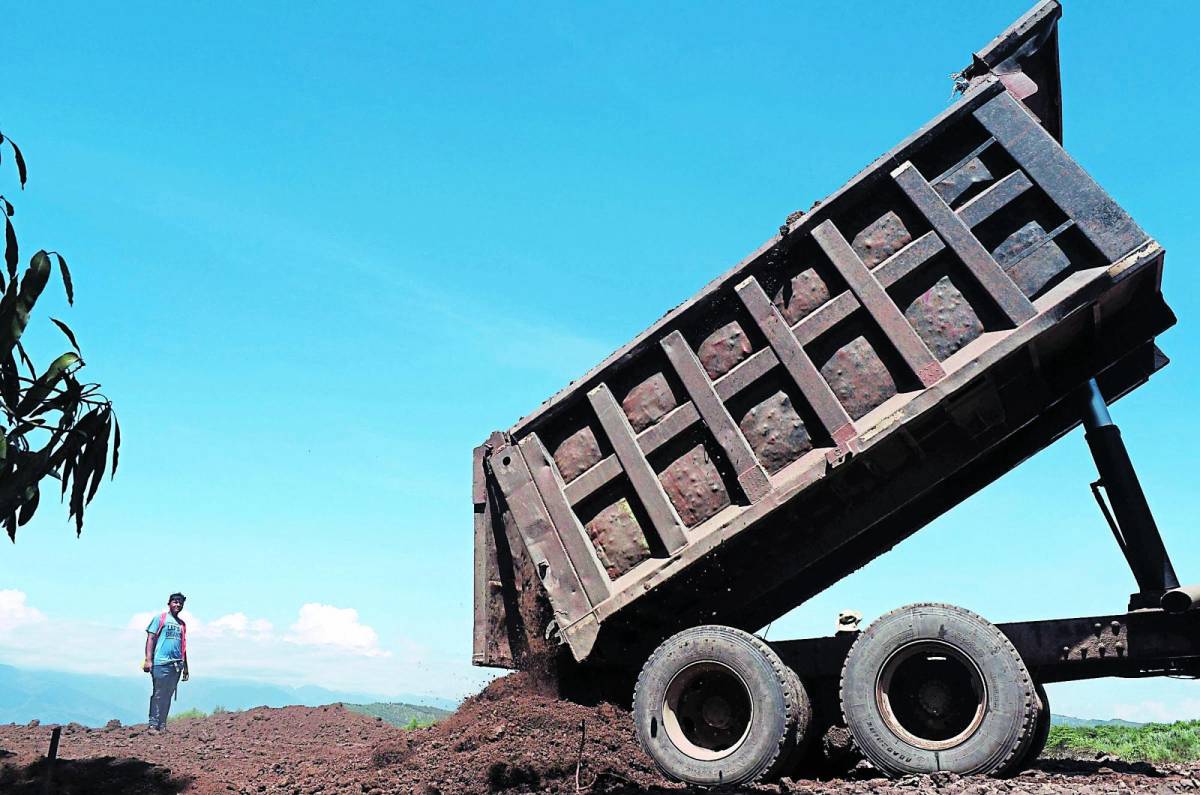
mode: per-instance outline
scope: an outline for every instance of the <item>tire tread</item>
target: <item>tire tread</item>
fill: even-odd
[[[1018,664],[1016,668],[1021,673],[1023,688],[1026,694],[1022,721],[1017,740],[1001,759],[993,763],[990,770],[982,770],[978,772],[1000,777],[1013,773],[1023,759],[1036,725],[1039,702],[1033,681],[1019,653],[1008,638],[997,630],[997,634],[1004,649]],[[937,608],[968,616],[994,628],[992,624],[977,613],[953,604],[937,602],[917,602],[900,607],[882,615],[873,622],[873,626],[892,616],[918,608]],[[866,639],[867,631],[860,632],[848,651],[839,675],[839,696],[845,712],[847,668],[855,650]],[[880,766],[867,752],[851,730],[851,737],[856,749],[875,764]],[[883,770],[890,775],[904,771]]]
[[[723,637],[752,648],[769,663],[784,695],[785,718],[787,729],[780,738],[770,758],[760,765],[759,769],[743,780],[730,782],[728,786],[737,786],[777,776],[796,758],[798,746],[802,745],[811,716],[811,705],[799,679],[783,662],[764,640],[748,632],[723,625],[701,625],[684,631],[690,635]],[[637,704],[649,670],[683,633],[679,633],[660,644],[641,667],[634,689],[633,704]],[[648,754],[662,773],[669,778],[673,778],[672,773],[662,768],[652,754]]]

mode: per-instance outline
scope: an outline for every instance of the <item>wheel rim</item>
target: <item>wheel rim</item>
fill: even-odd
[[[959,745],[972,736],[979,727],[987,710],[988,697],[983,677],[977,665],[957,647],[942,641],[927,640],[907,645],[894,652],[883,665],[876,686],[876,700],[882,717],[889,730],[908,743],[925,750],[945,750]]]
[[[733,669],[718,661],[704,661],[691,664],[679,671],[672,679],[665,692],[662,708],[663,726],[668,739],[684,754],[701,761],[717,760],[729,756],[746,740],[754,717],[754,706],[749,690],[744,681]]]

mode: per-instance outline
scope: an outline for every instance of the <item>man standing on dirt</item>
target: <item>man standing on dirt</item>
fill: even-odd
[[[187,597],[180,593],[174,593],[169,597],[166,611],[154,617],[147,628],[143,671],[151,673],[153,685],[149,708],[149,725],[151,731],[165,731],[171,701],[180,680],[189,681],[186,647],[186,623],[179,617]]]

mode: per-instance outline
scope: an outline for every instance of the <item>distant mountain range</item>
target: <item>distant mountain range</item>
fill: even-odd
[[[450,715],[451,711],[429,706],[421,706],[404,703],[387,702],[363,704],[343,703],[348,710],[379,718],[392,725],[402,727],[409,726],[415,721],[416,725],[424,726],[441,720]]]
[[[1120,719],[1099,720],[1095,719],[1084,719],[1067,716],[1052,714],[1051,719],[1052,725],[1060,725],[1079,728],[1090,728],[1100,726],[1120,726],[1132,728],[1137,728],[1147,724],[1128,721]]]
[[[36,719],[44,723],[78,723],[96,728],[115,718],[126,724],[146,722],[150,689],[149,677],[117,677],[25,669],[0,664],[0,723],[24,723]],[[313,686],[289,687],[249,681],[199,678],[180,685],[177,700],[172,706],[173,713],[194,708],[210,713],[217,705],[233,711],[260,706],[278,707],[290,705],[316,706],[339,702],[366,704],[385,701],[379,694],[340,692]],[[405,702],[410,706],[453,710],[457,705],[455,701],[418,694],[396,694],[385,700]]]

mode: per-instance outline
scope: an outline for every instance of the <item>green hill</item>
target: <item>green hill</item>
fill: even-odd
[[[1147,724],[1139,723],[1117,719],[1102,720],[1094,719],[1083,719],[1070,716],[1052,714],[1052,725],[1058,725],[1076,728],[1090,728],[1100,726],[1115,726],[1131,728],[1137,728]]]
[[[381,703],[380,702],[365,704],[342,703],[346,709],[366,715],[379,718],[392,725],[410,728],[432,724],[450,715],[451,711],[429,706],[421,706],[403,703]]]

